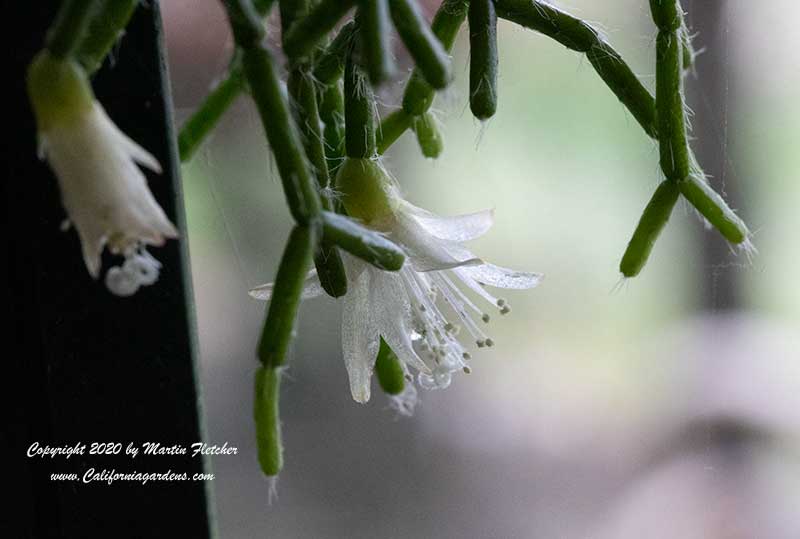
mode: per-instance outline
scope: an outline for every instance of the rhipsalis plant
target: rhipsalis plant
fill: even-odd
[[[496,297],[485,288],[529,289],[541,282],[540,274],[507,269],[485,262],[463,244],[486,233],[492,225],[493,211],[442,218],[409,203],[380,158],[407,129],[415,132],[423,156],[436,159],[444,150],[443,137],[430,109],[437,93],[452,82],[450,53],[461,26],[469,20],[469,106],[477,120],[488,121],[503,104],[497,86],[498,62],[497,18],[502,18],[542,34],[581,54],[657,145],[663,179],[645,209],[619,266],[625,277],[640,273],[681,195],[732,244],[752,251],[747,227],[708,184],[691,148],[683,86],[695,56],[682,8],[677,0],[649,0],[650,9],[657,32],[654,68],[656,79],[654,97],[609,43],[591,25],[547,3],[534,0],[444,0],[429,25],[414,0],[278,0],[285,67],[276,64],[276,55],[264,45],[265,34],[277,31],[264,23],[275,3],[270,0],[224,0],[236,46],[226,74],[179,131],[180,159],[189,160],[234,100],[245,92],[256,105],[294,223],[274,283],[258,286],[249,294],[270,303],[257,348],[254,411],[261,469],[272,478],[281,471],[283,459],[279,411],[280,383],[301,300],[326,293],[343,304],[342,346],[352,397],[360,403],[370,400],[372,372],[399,412],[411,413],[416,399],[415,383],[427,389],[448,387],[457,372],[469,373],[473,350],[496,344],[486,331],[493,310],[502,315],[511,312],[508,300]],[[92,95],[89,79],[122,31],[137,1],[78,2],[66,0],[41,53],[30,64],[29,86],[43,151],[58,178],[66,208],[81,237],[87,267],[93,276],[99,276],[99,254],[105,245],[127,257],[124,267],[108,270],[105,282],[117,294],[126,295],[157,277],[158,263],[143,251],[144,244],[159,244],[177,233],[153,199],[136,161],[158,172],[158,162],[116,128]],[[395,32],[415,64],[397,108],[380,121],[373,94],[397,75],[391,33]]]

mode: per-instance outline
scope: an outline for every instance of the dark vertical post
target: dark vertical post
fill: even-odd
[[[10,434],[3,448],[11,454],[4,467],[6,492],[13,504],[3,508],[0,525],[18,530],[0,535],[7,537],[210,537],[212,533],[209,505],[210,482],[191,480],[194,473],[210,472],[204,458],[187,455],[131,457],[125,454],[126,445],[149,442],[186,447],[203,440],[196,371],[196,337],[188,261],[186,229],[158,3],[141,2],[112,63],[98,73],[94,86],[98,98],[119,127],[155,155],[164,168],[164,175],[149,175],[150,186],[160,204],[181,231],[181,238],[151,252],[164,264],[157,284],[141,288],[132,298],[118,298],[90,278],[84,266],[76,233],[58,229],[64,215],[56,182],[46,163],[37,160],[34,122],[25,91],[25,67],[43,43],[44,34],[55,13],[58,2],[15,2],[6,9],[6,37],[10,38],[4,83],[11,91],[4,99],[5,142],[3,191],[6,221],[2,231],[8,271],[5,306],[8,332],[3,350],[3,396],[7,398],[3,430]],[[187,474],[188,480],[138,482],[83,482],[83,475],[91,468],[102,471]],[[87,445],[84,455],[49,458],[26,457],[26,451],[35,441],[44,446]],[[123,444],[118,455],[88,455],[92,442]],[[53,473],[78,473],[78,481],[50,479]]]
[[[710,183],[717,192],[723,193],[731,207],[739,208],[741,198],[737,179],[731,170],[727,147],[727,116],[733,100],[729,94],[727,73],[729,48],[726,39],[726,13],[728,9],[728,1],[697,1],[683,2],[688,15],[689,30],[697,35],[694,40],[695,50],[705,51],[696,58],[695,67],[697,78],[690,74],[687,83],[688,104],[695,112],[692,122],[693,145],[700,163],[710,178]],[[702,253],[704,264],[704,277],[701,309],[709,311],[732,310],[741,306],[741,292],[736,272],[722,267],[731,260],[729,244],[717,233],[702,233]]]

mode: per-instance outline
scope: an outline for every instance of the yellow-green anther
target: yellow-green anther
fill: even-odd
[[[497,38],[497,21],[494,4],[494,0],[470,0],[468,13],[470,41],[470,107],[474,116],[480,120],[486,120],[495,114],[497,106],[497,75],[498,61]]]
[[[620,263],[620,272],[626,277],[633,277],[639,274],[649,258],[653,247],[661,232],[667,223],[678,198],[680,191],[676,182],[667,180],[659,185],[644,211]]]
[[[397,271],[402,268],[405,258],[403,251],[383,235],[365,227],[342,215],[326,211],[322,213],[325,240],[339,247],[379,269],[389,271]]]
[[[388,0],[359,0],[357,17],[361,47],[362,62],[369,76],[370,81],[373,86],[378,86],[390,78],[394,70],[390,39],[390,30],[388,8]]]
[[[347,158],[338,171],[336,181],[336,189],[340,194],[340,199],[348,215],[361,221],[367,225],[383,222],[394,214],[395,206],[390,195],[391,180],[378,161],[364,158]]]
[[[279,410],[279,399],[281,371],[277,368],[259,366],[255,372],[254,416],[256,429],[257,452],[259,464],[264,474],[268,476],[277,476],[283,467],[283,451]]]
[[[362,158],[370,158],[376,154],[375,115],[376,111],[373,91],[364,74],[351,55],[347,62],[344,78],[344,96],[346,151],[347,157]]]
[[[467,16],[468,4],[467,0],[444,0],[435,15],[431,24],[431,30],[441,43],[445,50],[449,52],[453,46],[458,32]],[[415,68],[408,82],[404,92],[402,105],[405,112],[410,115],[417,116],[422,114],[429,109],[435,96],[435,90],[425,79],[419,68]]]
[[[414,123],[414,129],[418,143],[422,153],[425,157],[434,159],[439,157],[443,150],[444,145],[442,136],[436,124],[436,120],[429,112],[415,118]]]
[[[415,0],[389,0],[389,7],[392,20],[399,35],[411,56],[415,60],[416,67],[428,83],[435,89],[442,89],[450,83],[451,77],[450,59],[443,45],[436,36],[420,12]]]
[[[257,356],[263,365],[270,368],[280,367],[284,363],[291,338],[306,274],[307,274],[317,242],[318,233],[316,228],[297,225],[291,232],[279,266],[271,299],[257,349]]]
[[[708,221],[713,226],[730,242],[738,245],[748,239],[749,233],[747,226],[726,203],[719,194],[708,185],[699,173],[693,171],[686,180],[678,182],[681,193]]]
[[[96,10],[97,0],[63,0],[55,20],[48,31],[45,40],[45,47],[54,58],[65,59],[75,54],[86,34],[92,13]]]
[[[388,395],[399,395],[405,387],[404,370],[397,356],[381,336],[380,345],[375,364],[375,372],[380,386]]]
[[[355,21],[350,21],[342,27],[337,35],[322,53],[318,55],[315,65],[313,73],[315,79],[322,84],[327,85],[333,84],[337,80],[342,77],[349,52],[350,52],[356,32],[356,26]]]
[[[318,43],[326,36],[355,4],[357,0],[321,0],[309,13],[306,17],[296,21],[283,40],[284,51],[289,58],[299,58],[310,54]]]
[[[683,94],[683,81],[681,65],[681,43],[676,31],[659,31],[656,44],[656,105],[658,125],[660,157],[660,165],[666,177],[675,181],[683,179],[689,174],[689,158]]]
[[[76,61],[54,57],[48,50],[43,50],[33,60],[28,68],[27,79],[28,94],[31,101],[39,132],[47,132],[51,127],[67,125],[83,116],[93,108],[94,96],[86,74],[83,69]]]
[[[98,5],[91,15],[88,29],[76,52],[77,58],[90,75],[100,68],[106,56],[124,33],[124,30],[140,1],[136,0],[105,0]]]

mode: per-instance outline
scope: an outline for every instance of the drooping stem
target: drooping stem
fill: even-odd
[[[542,2],[527,0],[496,0],[497,14],[503,18],[550,37],[572,50],[586,54],[592,66],[612,91],[631,113],[649,136],[657,138],[654,101],[652,96],[621,57],[599,34],[591,25],[551,5]]]
[[[445,51],[449,53],[452,48],[457,34],[467,16],[467,10],[468,4],[467,0],[444,0],[435,15],[431,24],[431,31],[441,44]],[[408,115],[417,116],[424,114],[431,106],[435,93],[434,88],[428,83],[420,70],[415,68],[406,86],[402,103],[403,109]]]
[[[391,51],[388,8],[388,0],[360,0],[356,17],[359,24],[359,34],[361,46],[362,62],[369,76],[370,81],[375,88],[387,81],[395,70]]]
[[[354,37],[356,33],[356,26],[355,21],[348,21],[340,30],[324,51],[319,54],[316,60],[313,74],[315,79],[323,85],[330,85],[342,77],[344,70],[348,54],[351,49]]]
[[[749,235],[747,228],[718,194],[704,183],[705,176],[688,144],[680,144],[681,132],[680,123],[675,123],[677,99],[668,100],[666,118],[657,118],[656,100],[642,84],[618,53],[588,24],[546,3],[528,0],[496,0],[495,4],[499,16],[548,36],[575,51],[584,52],[599,75],[630,112],[649,136],[657,140],[665,148],[669,161],[678,172],[669,174],[678,177],[682,171],[684,155],[688,163],[688,174],[679,183],[681,194],[732,243],[743,243]],[[650,0],[659,9],[667,9],[663,14],[660,10],[654,15],[657,23],[666,22],[668,27],[679,29],[682,24],[682,12],[676,0]],[[663,85],[674,89],[674,49],[667,54],[671,68]],[[661,123],[669,120],[670,125],[667,129],[675,139],[662,144]],[[681,75],[680,65],[683,52],[678,46],[678,77]],[[682,95],[680,101],[680,118],[685,114]],[[679,44],[680,38],[676,37],[673,41]],[[676,27],[675,16],[679,19]]]
[[[626,277],[633,277],[639,274],[646,263],[652,251],[654,245],[661,232],[667,223],[680,193],[677,183],[670,180],[666,180],[659,185],[644,211],[620,263],[620,272]]]
[[[63,0],[55,21],[48,31],[45,41],[45,47],[53,57],[63,59],[75,54],[83,39],[89,26],[91,16],[97,4],[97,0]]]
[[[433,88],[440,89],[445,88],[451,80],[451,69],[449,56],[443,44],[433,31],[420,12],[415,0],[388,0],[392,20],[399,35],[411,56],[414,60],[418,71]]]
[[[310,54],[314,49],[355,4],[357,0],[322,0],[311,10],[307,16],[296,22],[288,32],[283,41],[284,51],[288,57],[295,59]]]
[[[178,142],[180,161],[185,162],[191,159],[194,154],[224,114],[240,94],[245,87],[245,80],[239,54],[234,59],[226,75],[212,90],[184,124],[179,133]]]
[[[178,137],[180,161],[185,162],[191,158],[241,92],[247,87],[241,64],[241,52],[237,49],[234,53],[228,68],[228,71],[181,128]],[[274,0],[255,0],[253,4],[254,12],[263,18],[272,7]]]
[[[329,171],[325,154],[322,129],[315,82],[311,74],[311,65],[307,62],[296,62],[291,66],[287,85],[288,93],[292,104],[291,109],[300,132],[305,152],[313,168],[319,189],[322,208],[330,211],[333,206],[327,188],[330,182]],[[329,241],[323,240],[318,245],[314,255],[314,262],[321,285],[330,297],[341,297],[347,293],[347,280],[344,265],[337,248]],[[285,33],[292,23],[305,15],[308,8],[308,2],[304,0],[278,0],[281,11],[281,22]]]
[[[384,118],[381,123],[377,135],[376,147],[378,154],[384,154],[394,142],[395,142],[409,129],[414,125],[415,116],[410,115],[404,109],[400,109],[393,112]]]
[[[468,15],[470,40],[470,66],[469,83],[470,93],[469,97],[471,110],[474,116],[480,120],[486,120],[495,114],[497,106],[497,75],[498,61],[497,38],[497,19],[493,0],[470,0]]]
[[[322,215],[323,219],[324,235],[326,239],[381,270],[396,271],[402,267],[405,257],[403,251],[381,234],[365,227],[342,215],[326,211]]]
[[[344,78],[346,156],[354,158],[372,158],[376,152],[375,113],[375,103],[372,89],[360,67],[354,60],[351,54],[347,62]]]
[[[99,69],[109,52],[122,35],[136,8],[140,4],[140,0],[104,0],[95,9],[90,19],[88,30],[77,51],[76,55],[88,74],[92,74]]]
[[[660,164],[665,177],[674,181],[684,180],[689,175],[689,151],[687,138],[683,86],[682,60],[683,54],[681,40],[679,34],[682,22],[682,11],[677,0],[650,0],[653,19],[659,29],[656,44],[656,93],[655,102],[659,136]]]

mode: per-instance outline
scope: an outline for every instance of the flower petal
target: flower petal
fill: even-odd
[[[323,293],[323,289],[318,279],[316,270],[312,269],[307,275],[301,295],[302,300],[313,298],[319,296]],[[261,285],[249,290],[248,294],[252,297],[259,300],[269,300],[273,292],[274,283],[270,283]]]
[[[98,111],[104,120],[100,124],[105,132],[106,136],[110,137],[116,141],[125,151],[132,160],[153,171],[160,174],[162,173],[162,167],[156,158],[150,153],[129,137],[121,130],[113,122],[102,107],[98,107]]]
[[[482,284],[488,285],[499,288],[512,289],[528,289],[536,287],[545,276],[539,273],[517,271],[501,267],[489,263],[485,263],[477,266],[461,267],[454,270],[457,274],[464,275]]]
[[[431,372],[414,350],[410,336],[411,320],[411,306],[406,289],[403,285],[401,278],[397,273],[373,270],[370,305],[375,326],[382,337],[403,363],[420,371]]]
[[[462,266],[480,264],[481,260],[473,256],[465,257],[458,257],[451,254],[450,246],[457,247],[458,245],[453,242],[435,237],[426,230],[414,218],[398,212],[396,219],[389,233],[390,239],[401,245],[406,252],[415,270],[420,272],[450,269]]]
[[[461,242],[472,240],[484,235],[492,226],[494,222],[494,210],[490,209],[467,214],[446,217],[440,216],[406,202],[401,209],[406,211],[428,232],[435,237],[446,240]]]
[[[344,298],[344,302],[342,318],[342,345],[343,357],[349,378],[351,393],[354,400],[360,403],[366,403],[370,397],[370,383],[379,344],[379,337],[371,320],[372,314],[369,308],[369,296],[371,271],[363,271],[355,282],[350,281],[350,289]]]

